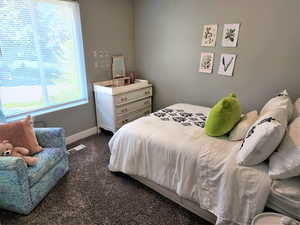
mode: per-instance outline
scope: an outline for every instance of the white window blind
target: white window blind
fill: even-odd
[[[54,0],[0,0],[0,95],[0,106],[7,117],[11,117],[29,113],[49,111],[84,103],[88,100],[85,68],[83,48],[80,19],[79,6],[77,2]]]

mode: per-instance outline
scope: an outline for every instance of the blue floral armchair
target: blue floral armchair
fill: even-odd
[[[60,178],[62,178],[69,169],[68,162],[68,155],[66,152],[66,148],[63,128],[36,128],[35,131],[39,144],[43,147],[43,151],[35,155],[38,159],[37,165],[29,168],[21,158],[11,157],[0,157],[0,208],[16,212],[22,214],[29,214],[56,184]]]

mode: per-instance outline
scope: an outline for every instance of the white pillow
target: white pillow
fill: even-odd
[[[282,120],[284,123],[284,117],[287,122],[287,114],[285,110],[278,109],[272,112],[265,113],[262,117],[261,115],[258,120],[251,127],[247,133],[246,137],[245,137],[239,152],[237,156],[237,160],[239,165],[248,166],[256,165],[262,162],[268,158],[274,151],[281,141],[285,133],[286,125],[281,122]]]
[[[272,179],[284,179],[300,175],[300,117],[298,117],[289,125],[288,131],[283,140],[283,141],[279,147],[276,152],[274,152],[270,158],[269,169],[269,174]]]
[[[298,118],[296,117],[300,116],[300,98],[299,98],[295,101],[294,106],[294,118]]]
[[[288,121],[289,121],[293,118],[294,110],[294,106],[288,94],[287,90],[283,90],[278,96],[274,97],[267,102],[262,109],[260,113],[260,115],[265,114],[266,112],[280,108],[282,109],[286,109],[288,113]]]
[[[245,116],[243,116],[241,120],[232,130],[229,135],[229,140],[234,141],[239,141],[243,139],[246,135],[246,134],[249,129],[255,122],[258,118],[258,112],[256,111],[250,111],[252,112],[248,112]]]

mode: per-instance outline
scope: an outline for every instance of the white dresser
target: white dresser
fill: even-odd
[[[97,125],[98,132],[100,132],[100,128],[114,132],[115,132],[123,125],[140,117],[150,114],[152,110],[152,84],[145,80],[138,80],[133,84],[128,85],[119,87],[112,87],[112,80],[101,82],[93,83],[94,89],[96,107]]]

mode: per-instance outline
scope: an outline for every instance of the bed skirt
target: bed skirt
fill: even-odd
[[[174,192],[153,182],[146,179],[142,177],[131,175],[129,175],[129,176],[143,184],[157,192],[165,197],[178,204],[184,208],[192,212],[202,218],[213,224],[215,224],[216,220],[217,219],[215,215],[208,211],[201,208],[200,208],[198,204],[192,201],[183,198],[178,195]]]
[[[216,216],[207,210],[200,208],[198,204],[192,201],[183,198],[178,195],[174,192],[153,182],[142,177],[131,175],[127,175],[129,176],[150,188],[155,191],[186,209],[192,212],[202,218],[213,224],[215,224],[216,220]],[[296,216],[287,214],[286,212],[275,204],[268,200],[267,207],[277,212],[285,213],[286,214],[290,216],[296,218],[294,217]],[[297,220],[300,217],[296,217]]]

